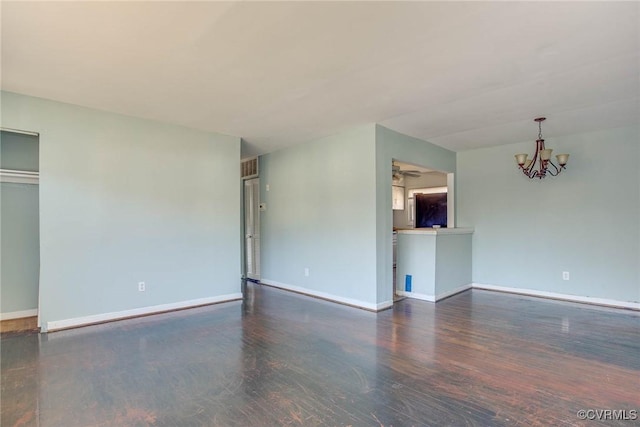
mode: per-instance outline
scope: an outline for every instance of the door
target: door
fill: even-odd
[[[260,277],[260,219],[259,214],[260,194],[259,177],[254,179],[246,180],[244,184],[244,206],[245,228],[245,263],[246,277],[251,280],[259,281]]]

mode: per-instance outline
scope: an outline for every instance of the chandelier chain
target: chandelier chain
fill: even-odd
[[[538,139],[542,139],[541,123],[543,122],[539,121],[538,122],[539,128]]]

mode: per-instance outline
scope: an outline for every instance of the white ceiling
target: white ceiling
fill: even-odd
[[[5,90],[243,137],[243,156],[259,154],[342,131],[353,126],[374,122],[456,151],[535,139],[538,130],[532,118],[543,115],[548,118],[543,127],[544,138],[640,123],[639,66],[640,2],[113,2],[2,2],[2,86]]]

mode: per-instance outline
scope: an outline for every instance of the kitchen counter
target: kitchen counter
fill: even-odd
[[[419,228],[415,229],[397,229],[396,293],[409,297],[434,302],[470,288],[472,280],[471,272],[472,240],[473,228]]]

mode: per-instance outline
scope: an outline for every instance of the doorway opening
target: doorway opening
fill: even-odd
[[[260,183],[259,178],[253,178],[244,181],[244,226],[245,240],[244,242],[245,278],[251,281],[259,282],[260,278]]]
[[[397,278],[396,267],[403,259],[402,248],[398,246],[398,230],[436,228],[455,228],[454,201],[454,174],[431,169],[417,164],[392,159],[392,203],[393,235],[392,239],[393,251],[393,298],[394,302],[402,298],[398,291],[404,292],[407,285],[405,278]]]

